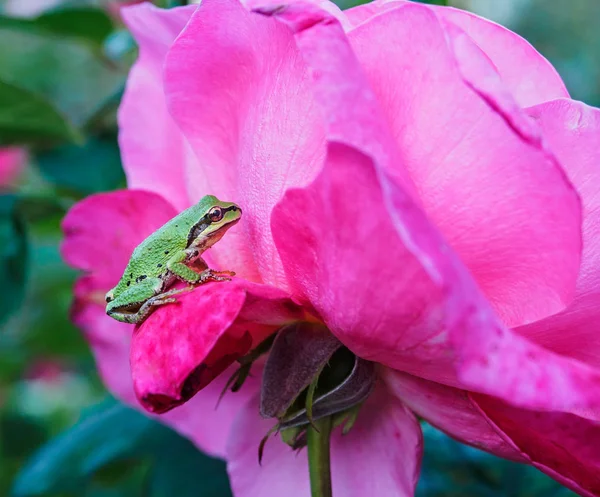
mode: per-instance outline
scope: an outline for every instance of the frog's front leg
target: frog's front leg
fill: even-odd
[[[185,261],[190,259],[190,257],[196,257],[196,249],[186,249],[174,255],[167,263],[167,269],[179,279],[190,284],[195,285],[202,284],[208,281],[229,281],[235,273],[228,271],[215,271],[207,267],[207,264],[200,258],[195,259],[191,266],[199,268],[200,272],[196,271],[189,266],[185,264]]]
[[[201,273],[205,271],[209,271],[213,275],[234,277],[236,274],[235,272],[226,270],[220,271],[209,269],[207,263],[200,257],[198,257],[192,261],[190,265],[188,262],[188,267],[192,268],[197,272]]]

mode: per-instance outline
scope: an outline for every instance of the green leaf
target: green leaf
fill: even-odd
[[[142,415],[117,403],[112,401],[103,403],[86,413],[74,427],[51,441],[35,453],[16,478],[13,487],[13,495],[18,496],[32,496],[55,492],[69,492],[75,490],[85,484],[89,477],[103,466],[116,459],[130,455],[143,439],[153,422]]]
[[[531,466],[508,461],[471,447],[459,443],[427,424],[422,424],[425,441],[425,448],[420,478],[415,497],[462,497],[468,495],[476,495],[480,497],[504,497],[508,495],[514,497],[576,497],[572,492]]]
[[[149,473],[147,483],[150,497],[162,497],[172,495],[180,497],[232,497],[224,461],[208,457],[202,453],[187,439],[180,437],[175,438],[171,431],[165,440],[164,447],[158,457],[156,463]]]
[[[111,61],[101,55],[101,51],[88,42],[76,37],[63,37],[40,30],[27,29],[22,26],[0,26],[0,80],[43,97],[67,117],[74,126],[81,127],[104,106],[105,102],[123,86],[129,66]]]
[[[448,0],[416,0],[417,2],[431,4],[433,5],[448,6],[449,4]]]
[[[24,194],[20,193],[18,197],[18,209],[22,218],[28,223],[40,221],[51,218],[62,217],[72,205],[72,203],[53,194],[40,195],[30,194]]]
[[[185,0],[155,0],[154,2],[158,7],[163,8],[170,8],[187,5],[185,4],[189,3]]]
[[[16,196],[9,194],[0,195],[0,285],[7,290],[2,292],[3,297],[0,301],[0,325],[13,312],[17,310],[24,296],[27,270],[27,260],[28,246],[24,223],[18,214],[16,207]]]
[[[61,8],[46,12],[32,21],[38,26],[59,35],[77,37],[94,41],[100,44],[104,41],[114,28],[113,22],[104,9],[96,8],[89,6]]]
[[[0,16],[0,27],[9,27],[32,30],[64,37],[79,38],[101,46],[102,42],[108,37],[114,28],[112,20],[104,10],[90,6],[83,6],[79,7],[61,7],[48,11],[34,19]]]
[[[122,405],[112,400],[108,400],[92,409],[73,427],[38,450],[20,472],[15,480],[12,491],[13,497],[29,497],[60,493],[78,495],[84,495],[84,488],[94,495],[99,485],[106,491],[116,492],[127,469],[148,467],[144,479],[144,495],[159,497],[174,495],[181,497],[231,497],[224,462],[209,457],[198,451],[193,444],[159,423],[128,407]]]
[[[39,141],[68,140],[72,141],[78,139],[78,133],[60,113],[48,102],[44,98],[29,91],[0,80],[0,145],[23,143],[29,143]]]
[[[20,458],[25,457],[42,443],[46,440],[47,435],[43,425],[37,420],[15,413],[0,411],[0,456],[3,458]]]
[[[68,145],[37,155],[37,162],[44,177],[56,185],[85,195],[97,192],[111,190],[123,185],[125,181],[120,158],[120,154],[116,139],[96,138],[89,140],[81,146],[75,145]]]

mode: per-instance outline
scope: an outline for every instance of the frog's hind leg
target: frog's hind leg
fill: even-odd
[[[194,289],[194,285],[191,285],[186,287],[177,289],[173,289],[150,298],[142,305],[135,315],[136,315],[138,320],[136,323],[140,323],[144,321],[153,310],[156,307],[167,304],[178,302],[173,296],[179,294],[188,292]]]
[[[179,289],[174,289],[163,293],[159,293],[164,285],[164,282],[159,278],[147,278],[124,292],[116,299],[111,301],[107,309],[107,314],[119,321],[130,324],[140,324],[145,320],[155,307],[166,304],[175,302],[174,295],[191,290],[194,287],[190,287]]]

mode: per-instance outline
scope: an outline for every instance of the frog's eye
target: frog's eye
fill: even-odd
[[[219,207],[214,207],[209,211],[208,216],[209,220],[214,223],[219,221],[222,220],[224,214],[223,210]]]

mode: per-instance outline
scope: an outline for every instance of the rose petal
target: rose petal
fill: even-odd
[[[307,459],[305,454],[296,455],[290,447],[286,445],[275,436],[268,440],[265,447],[261,466],[259,465],[258,452],[260,441],[274,425],[275,421],[261,418],[259,414],[259,397],[257,396],[247,403],[244,409],[240,411],[231,429],[226,451],[227,468],[233,493],[236,497],[277,497],[285,495],[291,497],[306,497],[310,496]]]
[[[273,233],[290,281],[298,297],[311,303],[334,334],[359,356],[432,380],[493,394],[516,404],[538,408],[571,411],[597,408],[600,404],[600,374],[582,364],[549,352],[511,332],[498,320],[466,270],[404,189],[388,175],[394,155],[385,133],[374,134],[372,130],[382,130],[384,121],[340,27],[331,17],[310,5],[296,4],[262,13],[280,18],[295,31],[297,43],[319,77],[313,79],[316,97],[328,120],[328,156],[323,170],[315,182],[307,188],[289,190],[272,214]]]
[[[515,446],[505,440],[481,412],[477,403],[472,401],[468,392],[425,380],[414,376],[385,368],[383,375],[386,384],[392,393],[414,412],[434,426],[462,442],[508,459],[523,462],[528,460]]]
[[[559,74],[549,61],[544,57],[525,39],[500,25],[466,11],[454,8],[432,7],[440,17],[449,21],[462,29],[483,51],[490,59],[499,73],[503,83],[517,101],[520,106],[524,107],[533,105],[557,98],[570,96]]]
[[[226,394],[217,406],[217,400],[233,370],[225,372],[186,404],[172,411],[155,418],[189,439],[197,445],[199,449],[217,457],[225,457],[225,445],[232,423],[240,408],[258,391],[259,383],[256,378],[249,378],[242,389],[235,394]],[[117,322],[106,315],[102,307],[85,301],[85,296],[80,296],[75,304],[77,311],[73,313],[73,320],[83,331],[92,349],[101,378],[110,392],[122,401],[138,410],[142,409],[134,394],[129,363],[129,354],[132,326]]]
[[[339,435],[332,440],[332,474],[334,490],[339,495],[351,497],[362,497],[368,495],[413,497],[418,479],[423,448],[422,432],[418,421],[412,413],[399,401],[382,388],[373,393],[361,408],[357,422],[346,436]]]
[[[434,10],[439,17],[461,28],[485,53],[493,63],[506,87],[521,106],[526,107],[557,98],[570,96],[560,76],[548,60],[541,55],[529,42],[517,34],[494,22],[463,10],[432,5],[428,7]],[[374,16],[411,3],[401,0],[378,0],[349,9],[344,12],[352,25],[356,26],[367,21]]]
[[[313,178],[321,166],[324,153],[323,128],[312,97],[304,63],[298,54],[289,31],[272,20],[250,15],[239,2],[228,0],[205,0],[192,17],[188,25],[171,49],[167,58],[165,82],[170,111],[189,140],[202,166],[187,169],[188,180],[197,193],[209,191],[219,197],[239,203],[244,211],[244,221],[240,226],[239,235],[230,238],[236,249],[221,250],[218,245],[214,251],[216,259],[223,268],[234,268],[241,277],[285,288],[286,282],[278,255],[273,245],[269,223],[270,211],[287,187],[305,184]]]
[[[530,458],[530,463],[559,482],[584,496],[600,496],[600,427],[598,423],[570,414],[551,412],[537,412],[514,408],[496,399],[475,394],[473,398],[482,411],[503,435],[521,451]]]
[[[327,12],[337,19],[345,30],[351,29],[352,25],[346,16],[346,11],[341,10],[335,3],[329,0],[305,0],[309,3],[311,3],[318,7],[318,8]],[[277,0],[243,0],[243,5],[249,10],[259,9],[267,7],[270,8],[276,8],[282,4]]]
[[[384,377],[387,385],[409,408],[435,426],[463,442],[508,459],[531,464],[582,495],[593,495],[583,489],[592,489],[600,480],[597,476],[600,459],[600,451],[594,449],[593,439],[600,437],[600,430],[596,424],[569,414],[535,412],[512,408],[491,398],[454,389],[390,370],[385,370]],[[574,461],[570,454],[578,455],[579,461]]]
[[[253,284],[240,280],[230,282],[208,283],[197,287],[194,291],[180,295],[176,304],[166,305],[157,310],[137,328],[133,338],[130,357],[135,392],[142,405],[151,412],[165,412],[187,401],[226,369],[237,359],[246,353],[279,327],[302,316],[283,292],[271,287]]]
[[[85,276],[78,279],[74,288],[74,300],[71,310],[71,318],[74,324],[81,329],[93,352],[100,376],[107,387],[114,395],[124,402],[139,408],[134,394],[129,363],[129,351],[131,339],[132,326],[118,322],[107,316],[102,305],[104,295],[107,290],[101,279],[91,276]]]
[[[333,432],[331,443],[331,464],[333,495],[348,497],[363,497],[371,493],[380,497],[390,497],[413,496],[419,473],[422,450],[422,435],[418,421],[403,405],[381,388],[374,392],[361,409],[356,423],[348,435],[342,436],[338,428]],[[258,447],[261,439],[273,425],[273,420],[259,419],[257,398],[240,413],[232,430],[227,452],[228,467],[232,488],[236,497],[266,497],[275,496],[306,497],[310,494],[307,459],[304,453],[296,454],[276,436],[267,441],[261,467],[258,463]]]
[[[532,108],[528,111],[539,123],[550,146],[560,159],[570,179],[577,188],[583,200],[584,208],[583,233],[583,258],[574,301],[562,313],[518,329],[523,334],[550,349],[588,363],[596,368],[600,367],[600,263],[600,253],[597,246],[600,238],[600,196],[598,192],[600,181],[600,110],[569,100],[556,100]]]
[[[416,186],[425,211],[469,269],[497,312],[508,326],[524,324],[562,310],[572,298],[580,262],[581,224],[579,199],[556,161],[544,147],[537,128],[512,99],[490,62],[459,28],[447,23],[444,32],[434,12],[426,6],[409,4],[378,15],[351,32],[349,39],[392,128],[400,150],[397,164],[407,168]]]
[[[192,441],[203,451],[218,457],[225,457],[225,445],[231,425],[239,410],[259,389],[259,381],[255,378],[249,378],[240,391],[235,394],[226,394],[217,406],[217,400],[229,376],[234,371],[226,371],[186,404],[164,415],[156,416],[157,420],[169,426]],[[73,320],[83,331],[92,349],[101,378],[108,389],[119,399],[129,405],[140,410],[142,409],[134,394],[129,360],[132,326],[114,321],[105,314],[102,307],[90,301],[89,296],[82,292],[82,285],[78,284],[73,315]]]
[[[197,161],[184,137],[169,114],[166,105],[162,75],[164,60],[171,45],[197,7],[191,6],[166,10],[156,8],[150,2],[124,8],[120,11],[124,21],[134,36],[140,48],[139,57],[130,72],[125,93],[119,111],[119,142],[129,188],[142,189],[155,192],[163,196],[180,209],[186,208],[202,196],[213,192],[188,192],[186,185],[186,168],[198,168]]]
[[[145,191],[123,190],[114,192],[92,195],[77,203],[68,213],[62,221],[61,227],[65,237],[61,246],[62,256],[69,265],[78,269],[94,273],[102,290],[106,292],[118,282],[135,247],[149,235],[176,214],[175,209],[159,195]],[[104,294],[100,298],[100,302],[104,303]]]
[[[12,185],[16,179],[17,180],[25,165],[27,155],[24,149],[18,148],[2,148],[0,151],[0,188],[5,188]]]

